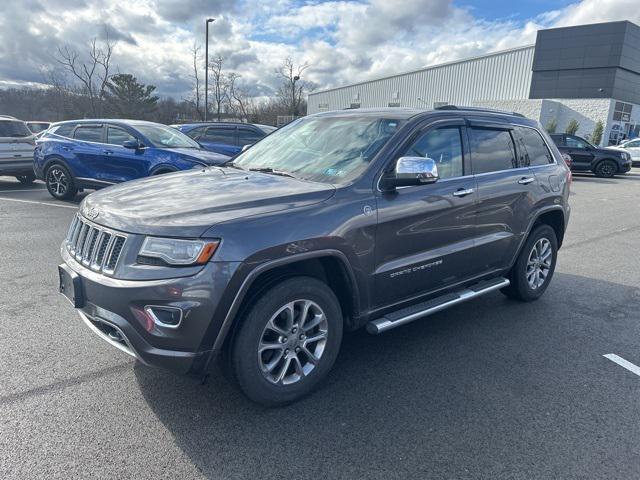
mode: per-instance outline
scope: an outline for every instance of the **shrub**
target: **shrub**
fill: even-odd
[[[569,123],[566,129],[566,133],[571,135],[575,135],[578,130],[580,125],[578,121],[574,119],[572,119]]]
[[[592,134],[591,142],[596,145],[599,145],[602,139],[604,127],[602,120],[598,120],[595,125],[594,130]]]
[[[548,133],[551,134],[555,133],[557,128],[557,122],[554,118],[547,123],[547,124],[545,128]]]

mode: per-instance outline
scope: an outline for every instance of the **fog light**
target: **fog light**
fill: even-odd
[[[180,326],[183,316],[183,310],[177,307],[164,306],[148,305],[144,307],[145,312],[149,315],[155,324],[160,327],[174,329],[178,328]]]

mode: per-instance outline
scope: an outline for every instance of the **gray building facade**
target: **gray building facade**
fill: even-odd
[[[386,107],[409,107],[430,109],[443,104],[478,106],[516,111],[539,121],[546,126],[556,122],[558,131],[563,131],[571,120],[577,120],[580,125],[578,135],[591,136],[597,121],[604,122],[605,130],[600,145],[617,144],[621,139],[640,135],[640,27],[627,21],[589,25],[539,30],[535,44],[439,65],[337,88],[311,93],[308,99],[308,113],[349,108]]]

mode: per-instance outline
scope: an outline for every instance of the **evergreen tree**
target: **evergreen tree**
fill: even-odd
[[[156,88],[155,86],[142,84],[137,81],[136,77],[130,74],[118,74],[111,77],[106,86],[107,90],[106,94],[107,106],[108,111],[115,117],[120,118],[143,119],[149,118],[156,110],[159,97],[153,94]]]

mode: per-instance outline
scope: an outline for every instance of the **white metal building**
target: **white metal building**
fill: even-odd
[[[351,108],[384,107],[410,107],[430,109],[445,104],[479,106],[519,112],[546,125],[553,121],[557,122],[557,131],[563,131],[573,118],[581,124],[577,135],[590,136],[598,119],[604,123],[605,129],[601,144],[615,143],[622,137],[632,137],[640,135],[640,27],[628,22],[612,22],[603,24],[542,30],[538,34],[536,44],[443,64],[369,81],[311,93],[308,99],[308,113]]]

